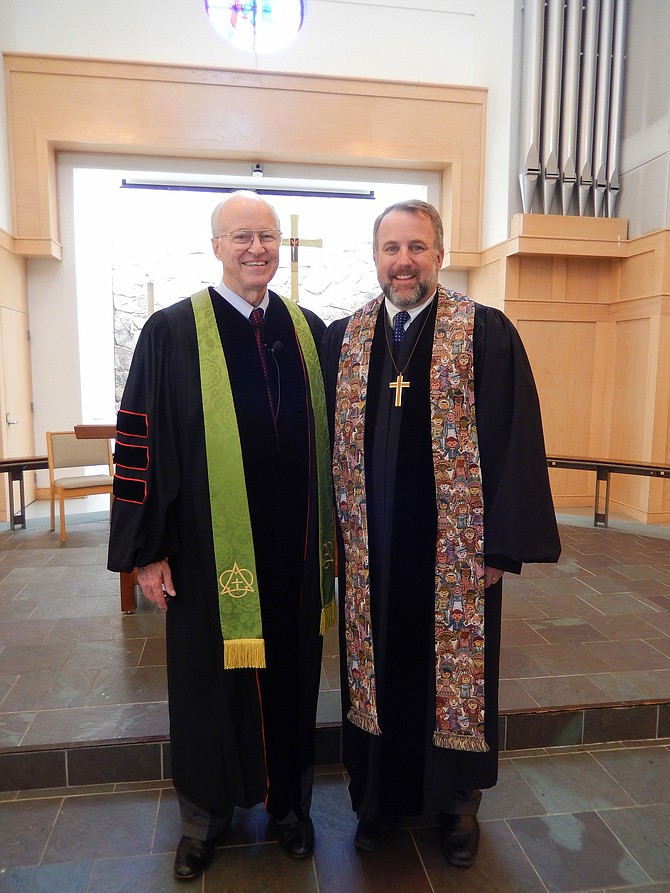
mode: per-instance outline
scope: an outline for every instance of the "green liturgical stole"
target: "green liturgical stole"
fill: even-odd
[[[256,566],[241,447],[229,375],[209,292],[205,289],[192,296],[199,356],[210,499],[220,618],[224,644],[224,668],[265,667],[265,653]],[[334,595],[333,516],[330,510],[329,447],[324,391],[317,351],[308,325],[300,310],[287,300],[307,369],[316,435],[322,609],[321,632],[334,623],[336,616]]]

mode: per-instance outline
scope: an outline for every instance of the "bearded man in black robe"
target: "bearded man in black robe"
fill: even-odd
[[[313,781],[314,739],[323,631],[335,618],[332,513],[329,439],[318,345],[325,326],[314,314],[280,298],[267,287],[278,266],[281,233],[275,209],[254,193],[234,193],[217,206],[212,214],[213,251],[224,267],[221,283],[150,316],[140,335],[117,419],[116,466],[108,566],[113,571],[136,571],[143,594],[165,612],[172,776],[179,800],[183,834],[175,857],[175,877],[188,880],[202,874],[213,856],[215,841],[229,827],[235,805],[248,808],[262,801],[274,821],[281,845],[294,858],[312,854],[315,836],[309,815]]]
[[[344,763],[349,773],[351,802],[359,818],[355,841],[359,850],[376,850],[389,839],[400,816],[440,815],[444,855],[451,864],[467,867],[475,861],[479,839],[477,813],[482,789],[496,785],[498,754],[498,691],[502,582],[504,572],[519,573],[524,562],[557,562],[560,546],[549,486],[539,404],[529,364],[517,331],[501,312],[437,285],[444,253],[442,224],[436,209],[421,201],[410,201],[391,206],[378,217],[373,232],[373,252],[382,294],[348,318],[334,322],[323,337],[322,349],[333,441],[333,467],[340,536],[340,638],[342,677]]]

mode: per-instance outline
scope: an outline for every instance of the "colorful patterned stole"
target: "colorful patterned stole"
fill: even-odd
[[[464,295],[439,287],[430,373],[431,429],[437,512],[437,532],[435,566],[435,667],[436,673],[434,745],[441,747],[477,752],[489,751],[484,736],[484,580],[483,503],[474,400],[473,349],[474,303]],[[381,735],[377,709],[373,637],[370,607],[364,435],[370,356],[373,335],[383,301],[381,296],[354,313],[347,326],[341,348],[336,398],[333,469],[337,507],[343,536],[346,562],[344,608],[351,723],[372,734]]]

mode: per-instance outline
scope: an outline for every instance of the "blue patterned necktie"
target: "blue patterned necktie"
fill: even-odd
[[[405,324],[410,318],[410,314],[406,311],[399,311],[394,317],[394,323],[393,342],[398,343],[403,340],[405,333]]]

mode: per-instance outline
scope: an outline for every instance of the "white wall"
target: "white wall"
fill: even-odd
[[[476,4],[476,14],[472,53],[474,62],[473,83],[486,86],[488,90],[482,246],[486,247],[500,242],[508,237],[510,216],[520,209],[520,195],[518,187],[518,103],[521,54],[515,51],[521,44],[521,16],[517,0],[480,0]]]
[[[670,223],[670,58],[668,51],[670,39],[670,3],[666,0],[629,0],[627,64],[624,88],[623,133],[621,160],[621,186],[616,214],[630,220],[629,235],[635,236],[667,227]]]
[[[33,380],[35,448],[38,453],[46,452],[45,432],[49,430],[65,430],[82,421],[78,312],[77,306],[75,261],[74,251],[63,250],[63,259],[60,263],[52,260],[31,260],[28,264],[30,318],[31,322],[31,349],[33,361]],[[58,186],[61,205],[62,236],[64,244],[73,245],[72,172],[60,169]],[[38,486],[48,486],[47,472],[38,472]]]
[[[219,37],[208,21],[203,0],[117,0],[107,3],[91,3],[86,0],[3,0],[16,14],[14,51],[148,61],[248,69],[260,68],[273,70],[417,80],[433,80],[469,83],[471,71],[470,55],[476,0],[423,0],[414,4],[390,0],[307,0],[304,26],[294,44],[270,57],[239,51]],[[487,5],[494,5],[498,0],[487,0]],[[449,59],[442,55],[448,46]],[[445,79],[445,69],[453,74]]]

